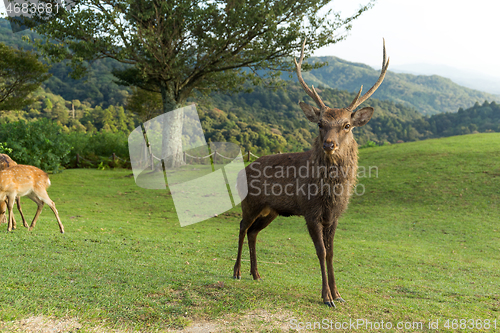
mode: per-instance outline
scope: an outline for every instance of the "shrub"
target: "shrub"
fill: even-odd
[[[359,149],[368,148],[375,147],[378,145],[374,142],[369,140],[363,145],[359,146]]]
[[[124,165],[117,160],[113,165],[110,159],[113,153],[118,157],[124,160],[129,160],[128,137],[126,133],[120,132],[114,133],[103,131],[101,132],[85,133],[77,132],[73,132],[66,134],[67,140],[72,146],[70,154],[71,159],[69,165],[74,166],[76,163],[76,154],[78,154],[82,157],[79,166],[88,167],[96,167],[96,165],[104,161],[106,164],[109,159],[110,166],[119,166]]]
[[[26,164],[35,166],[47,171],[51,171],[55,173],[59,172],[61,167],[69,161],[68,155],[70,151],[71,147],[62,132],[62,127],[51,121],[45,118],[34,121],[28,122],[22,120],[10,123],[0,124],[0,142],[4,142],[3,149],[8,148],[13,150],[9,155],[19,164]]]

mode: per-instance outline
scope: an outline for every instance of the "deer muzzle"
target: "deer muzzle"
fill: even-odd
[[[329,154],[333,154],[339,147],[337,143],[333,142],[328,142],[328,141],[323,143],[323,148],[325,152],[325,153]]]

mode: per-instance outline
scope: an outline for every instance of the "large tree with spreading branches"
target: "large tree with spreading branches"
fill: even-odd
[[[57,61],[68,59],[75,78],[85,76],[88,61],[104,58],[111,58],[130,66],[114,73],[121,83],[134,86],[161,94],[164,113],[176,109],[196,92],[206,94],[215,91],[236,92],[251,84],[259,84],[265,79],[270,80],[278,78],[282,71],[294,70],[291,56],[301,48],[302,41],[307,38],[306,55],[319,48],[339,41],[345,38],[351,26],[351,22],[371,6],[371,2],[350,16],[344,17],[331,9],[325,9],[331,0],[76,0],[73,7],[42,24],[34,26],[37,32],[45,36],[45,40],[39,41],[38,46],[46,56]],[[174,167],[181,163],[182,152],[172,143],[164,146],[163,155],[167,167]],[[180,142],[183,121],[177,120],[164,127],[164,137],[178,137]]]
[[[9,47],[0,42],[0,112],[7,110],[18,110],[32,103],[34,99],[30,98],[30,94],[34,91],[47,79],[51,76],[48,72],[48,66],[40,62],[36,53],[30,51],[20,50]]]

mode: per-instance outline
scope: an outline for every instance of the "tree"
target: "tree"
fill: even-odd
[[[29,94],[38,88],[42,82],[49,78],[51,75],[47,74],[48,66],[43,64],[38,60],[38,56],[34,53],[30,51],[19,50],[9,47],[0,42],[0,110],[13,110],[20,109],[32,103],[34,99],[28,98]]]
[[[344,39],[352,21],[370,7],[371,3],[361,8],[353,16],[342,18],[331,10],[320,11],[331,0],[168,0],[79,0],[71,11],[65,12],[45,24],[36,26],[36,31],[45,36],[46,40],[37,42],[37,46],[52,60],[70,59],[74,77],[81,77],[87,70],[85,61],[108,57],[131,66],[124,70],[113,72],[122,83],[162,94],[163,113],[174,110],[184,103],[189,96],[196,92],[207,94],[213,91],[241,91],[246,83],[259,84],[264,78],[277,79],[281,70],[292,70],[293,66],[290,57],[294,51],[299,50],[303,39],[308,38],[307,53],[315,49]],[[180,163],[182,155],[177,144],[167,144],[164,139],[163,157],[173,156],[164,162],[167,167],[174,167]],[[183,122],[179,119],[164,127],[164,138],[175,137],[180,141]],[[270,70],[262,77],[258,75],[257,70]],[[48,42],[55,40],[63,43]]]
[[[150,91],[139,88],[134,88],[132,93],[127,100],[127,109],[138,116],[141,121],[144,122],[149,120],[159,115],[163,112],[162,108],[162,104],[161,95],[155,92]]]

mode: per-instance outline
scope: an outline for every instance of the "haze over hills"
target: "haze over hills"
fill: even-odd
[[[398,73],[389,70],[383,83],[372,97],[379,99],[391,101],[413,107],[425,115],[429,115],[447,112],[455,112],[460,108],[470,108],[475,102],[494,101],[500,101],[500,96],[460,86],[449,79],[436,75],[427,76]],[[363,64],[350,62],[336,57],[310,57],[308,62],[327,62],[328,65],[308,72],[304,72],[303,76],[307,83],[320,87],[334,88],[353,92],[357,92],[362,84],[367,91],[379,76],[380,72],[367,65]]]
[[[500,95],[500,77],[483,74],[478,72],[463,70],[449,66],[440,64],[430,64],[419,63],[415,64],[409,64],[392,67],[392,71],[400,73],[405,73],[417,75],[439,75],[450,79],[454,82],[465,87],[490,93]]]

